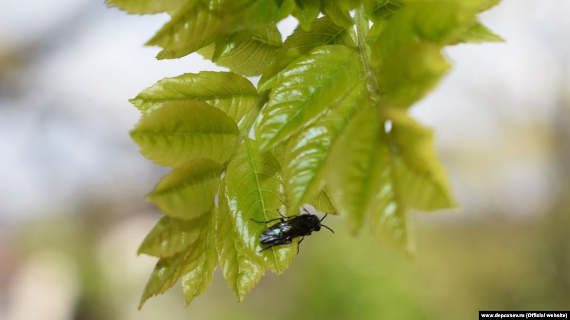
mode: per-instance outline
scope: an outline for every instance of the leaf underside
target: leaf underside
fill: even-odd
[[[171,18],[146,44],[161,47],[157,59],[177,58],[196,52],[231,71],[187,74],[160,80],[130,100],[143,116],[130,134],[146,158],[173,169],[147,197],[165,214],[150,231],[137,252],[159,258],[143,293],[141,305],[149,298],[162,293],[180,280],[187,305],[208,287],[217,266],[240,302],[268,270],[279,275],[290,266],[296,254],[299,239],[262,251],[258,236],[273,223],[254,222],[279,218],[280,214],[297,215],[304,204],[310,204],[319,210],[344,217],[349,231],[356,234],[365,226],[385,245],[411,252],[408,210],[428,211],[451,208],[456,205],[447,179],[434,147],[433,132],[408,116],[408,109],[432,90],[452,66],[441,50],[446,46],[469,42],[474,43],[504,41],[476,18],[479,13],[497,4],[496,0],[217,0],[109,0],[106,4],[134,14],[167,13]],[[276,23],[290,15],[298,19],[299,25],[289,37],[283,40]],[[261,76],[257,88],[244,76]]]

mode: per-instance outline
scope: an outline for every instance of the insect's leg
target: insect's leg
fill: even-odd
[[[271,245],[270,245],[258,251],[261,252],[262,252],[275,246],[277,245],[275,244]]]
[[[289,218],[281,212],[280,208],[277,208],[276,210],[279,215],[280,215],[282,219],[284,219]]]
[[[287,216],[283,214],[279,208],[277,210],[278,214],[283,218],[281,219],[285,219],[281,222],[283,222],[284,220],[291,219],[298,216],[298,215]]]
[[[270,245],[266,247],[259,251],[260,252],[262,252],[273,247],[279,246],[282,245],[291,243],[291,242],[290,238],[288,241],[287,239],[282,242],[270,244]]]
[[[297,250],[297,255],[299,254],[300,246],[303,240],[304,240],[304,236],[303,238],[302,236],[298,243]]]
[[[251,218],[250,220],[257,223],[268,223],[274,221],[281,220],[281,222],[283,222],[283,218],[276,218],[264,221],[262,221]]]
[[[286,238],[278,242],[274,243],[272,243],[268,246],[259,251],[260,252],[262,252],[270,248],[277,246],[288,244],[292,243],[292,238],[288,237],[290,238]]]

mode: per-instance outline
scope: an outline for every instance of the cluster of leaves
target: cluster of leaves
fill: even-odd
[[[138,252],[160,258],[142,295],[141,305],[151,296],[162,293],[180,280],[188,303],[207,288],[217,265],[240,301],[268,270],[278,274],[287,269],[296,253],[297,242],[260,252],[258,236],[267,226],[250,221],[273,219],[281,212],[295,214],[302,204],[309,203],[321,211],[337,212],[345,218],[351,231],[357,233],[366,222],[382,242],[405,249],[409,247],[406,214],[408,209],[435,210],[454,206],[445,175],[433,149],[432,133],[407,115],[407,109],[434,87],[450,66],[441,51],[444,46],[467,42],[498,41],[502,40],[479,22],[476,14],[496,4],[496,0],[111,0],[106,3],[135,14],[167,13],[172,17],[147,44],[162,47],[157,59],[172,59],[196,52],[233,72],[204,72],[163,79],[130,100],[142,113],[142,118],[130,134],[143,155],[159,164],[174,168],[148,196],[165,214],[150,232]],[[283,42],[276,23],[291,14],[298,19],[299,27]],[[245,76],[261,76],[257,89]]]

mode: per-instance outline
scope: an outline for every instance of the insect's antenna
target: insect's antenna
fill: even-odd
[[[333,229],[323,224],[321,224],[321,226],[327,229],[333,233],[334,234],[335,233]]]
[[[325,219],[328,214],[327,212],[320,220],[321,223],[324,219]]]

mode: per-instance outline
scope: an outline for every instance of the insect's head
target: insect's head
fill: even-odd
[[[321,223],[327,217],[328,213],[326,213],[318,222],[318,224],[316,228],[315,229],[316,231],[320,231],[320,228],[323,227],[327,229],[333,233],[334,235],[334,230],[331,228]]]

